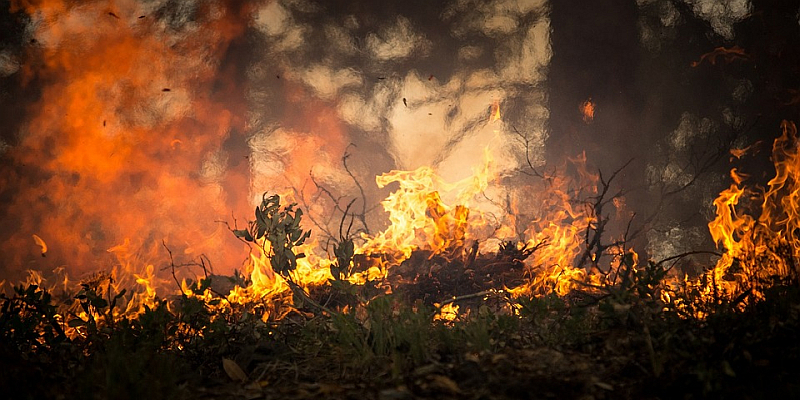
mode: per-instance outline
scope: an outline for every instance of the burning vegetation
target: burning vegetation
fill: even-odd
[[[0,72],[39,88],[14,141],[0,141],[0,212],[11,229],[0,231],[0,273],[28,270],[25,279],[0,276],[0,392],[10,398],[248,398],[365,398],[388,399],[437,398],[703,398],[800,396],[800,144],[795,123],[783,114],[767,130],[780,131],[776,140],[751,140],[732,108],[720,107],[730,138],[713,121],[681,112],[679,128],[655,146],[643,135],[630,141],[648,146],[644,156],[608,151],[617,131],[633,130],[624,113],[629,84],[618,78],[633,68],[621,58],[597,66],[600,79],[559,67],[597,64],[583,57],[612,51],[551,51],[565,15],[595,11],[546,1],[489,7],[490,2],[453,2],[438,13],[435,25],[452,25],[447,39],[492,38],[446,51],[461,64],[453,74],[419,68],[403,76],[383,70],[444,51],[400,12],[379,25],[384,9],[329,3],[342,18],[315,32],[308,21],[330,10],[319,1],[118,1],[14,0],[9,10],[33,21],[18,35],[27,41],[22,64],[0,51]],[[757,62],[774,68],[776,54],[719,40],[675,64],[674,75],[704,81],[725,68],[724,89],[743,110],[759,89],[778,100],[781,107],[797,107],[797,91],[774,83],[754,88]],[[662,227],[655,222],[677,199],[694,197],[718,160],[768,160],[771,176],[760,176],[743,162],[730,170],[730,186],[705,200],[713,209],[701,225],[711,240],[688,251],[652,251]],[[672,37],[679,21],[733,35],[724,21],[705,17],[707,2],[639,2],[619,11],[642,10],[625,21],[642,26],[642,38],[590,37],[607,22],[588,21],[583,35],[632,57],[625,40],[660,51],[658,37]],[[546,79],[555,85],[601,79],[573,93],[539,89]],[[762,18],[732,1],[731,19]],[[256,207],[244,224],[231,214]],[[667,154],[665,164],[635,161]],[[276,120],[256,111],[255,104],[276,112]],[[362,57],[370,59],[357,69],[346,63]],[[248,53],[246,68],[231,60]],[[322,38],[324,49],[302,45]],[[269,50],[250,56],[256,42]],[[675,155],[692,147],[686,161]],[[429,2],[409,1],[411,9]]]
[[[0,323],[5,367],[12,371],[4,385],[8,388],[13,379],[42,379],[68,386],[70,393],[101,393],[101,397],[135,396],[157,390],[166,397],[232,394],[254,398],[265,396],[326,397],[366,391],[378,397],[386,395],[456,396],[485,390],[468,368],[487,368],[486,385],[501,381],[494,368],[529,368],[558,395],[635,396],[655,393],[635,382],[648,381],[667,391],[686,383],[705,393],[718,392],[740,374],[791,376],[793,369],[779,370],[769,364],[781,345],[794,349],[798,323],[797,199],[800,165],[795,124],[786,121],[771,150],[776,172],[764,190],[746,186],[743,175],[732,170],[735,182],[714,201],[718,214],[707,226],[719,247],[718,262],[692,277],[673,267],[686,253],[656,262],[640,260],[625,236],[605,239],[609,215],[602,208],[616,204],[610,190],[614,178],[583,173],[580,183],[548,177],[534,194],[541,213],[520,228],[517,217],[525,211],[496,215],[480,204],[492,175],[491,158],[471,177],[455,183],[444,182],[430,168],[391,172],[378,177],[378,185],[396,182],[400,186],[382,203],[392,224],[374,235],[351,233],[355,216],[347,206],[328,255],[315,254],[321,246],[310,241],[302,210],[282,196],[265,194],[248,226],[230,232],[251,246],[251,257],[243,272],[230,276],[214,275],[204,259],[178,265],[167,247],[172,282],[161,280],[152,264],[136,275],[119,268],[74,283],[64,271],[57,280],[32,271],[28,280],[0,298]],[[581,364],[569,366],[565,376],[552,376],[541,357],[564,357]],[[682,372],[687,363],[680,354],[695,351],[709,363]],[[726,326],[768,336],[716,335]],[[590,355],[621,358],[603,362],[589,374]],[[31,393],[54,395],[55,385],[32,389]],[[193,279],[177,278],[190,270],[200,272]],[[623,357],[619,346],[639,349]],[[508,357],[520,356],[522,364],[509,364]],[[580,389],[568,388],[571,373]],[[196,381],[211,378],[214,388]],[[303,383],[299,387],[287,388],[287,381]]]

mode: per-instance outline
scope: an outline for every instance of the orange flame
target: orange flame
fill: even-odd
[[[38,235],[34,234],[33,233],[32,237],[34,241],[41,249],[41,253],[43,257],[46,255],[47,249],[47,244]]]
[[[590,98],[579,105],[579,109],[582,115],[583,121],[587,123],[591,123],[593,121],[595,112],[595,105]]]
[[[741,298],[744,305],[748,294],[754,300],[761,299],[764,281],[770,277],[783,277],[800,272],[791,261],[800,255],[800,242],[796,236],[800,228],[800,154],[798,150],[795,124],[784,120],[781,126],[783,134],[774,141],[772,155],[776,171],[775,177],[768,182],[768,188],[761,196],[761,214],[757,219],[746,213],[737,211],[737,207],[746,192],[736,172],[732,171],[735,182],[714,201],[717,212],[716,218],[708,224],[713,240],[726,251],[711,272],[712,282],[703,288],[709,297],[730,299]]]

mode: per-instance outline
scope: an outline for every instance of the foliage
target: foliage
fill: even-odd
[[[556,397],[689,398],[728,397],[757,397],[776,392],[792,399],[800,393],[800,372],[800,357],[800,283],[796,277],[758,277],[764,296],[760,301],[728,300],[703,294],[697,285],[669,286],[667,266],[652,261],[638,266],[634,257],[625,253],[603,283],[567,294],[512,297],[502,291],[486,291],[447,299],[443,304],[462,307],[454,320],[438,318],[444,306],[400,293],[387,294],[375,281],[358,286],[346,280],[353,272],[354,243],[348,234],[339,233],[329,285],[308,292],[293,286],[294,311],[275,321],[260,318],[265,306],[255,297],[250,304],[232,304],[212,293],[210,276],[191,283],[178,295],[152,299],[137,312],[124,312],[131,297],[125,288],[116,293],[111,276],[101,275],[81,284],[76,293],[55,297],[39,285],[16,286],[11,296],[0,293],[0,366],[10,373],[0,379],[0,388],[12,398],[191,398],[201,396],[207,388],[232,386],[246,397],[355,397],[371,390],[375,397],[423,397],[516,398],[541,390]],[[281,208],[279,196],[265,196],[247,230],[235,230],[236,236],[262,245],[280,274],[289,277],[301,255],[293,252],[310,234],[299,227],[302,213],[291,205]],[[504,242],[496,259],[522,260],[537,249]],[[318,392],[287,396],[286,390],[313,383]],[[429,263],[430,277],[440,265],[425,252],[419,258]],[[315,305],[315,313],[304,312],[304,303]]]
[[[255,210],[255,220],[250,222],[247,229],[233,230],[236,236],[250,242],[256,243],[263,238],[271,245],[266,247],[265,242],[261,242],[262,247],[269,256],[273,270],[282,275],[286,276],[297,268],[297,259],[305,257],[303,253],[295,254],[293,248],[302,245],[310,235],[311,231],[304,231],[299,227],[303,213],[301,209],[295,209],[296,202],[281,208],[279,195],[269,196],[265,193],[262,197],[262,202]]]
[[[523,357],[545,351],[584,357],[605,373],[602,378],[612,385],[629,387],[631,397],[683,397],[689,392],[705,398],[751,392],[799,377],[796,368],[778,368],[779,360],[796,362],[800,346],[795,339],[800,330],[800,290],[796,282],[774,281],[764,300],[741,309],[717,306],[705,319],[688,318],[675,300],[662,300],[664,267],[654,263],[632,270],[626,284],[606,287],[598,295],[569,298],[553,295],[510,299],[501,307],[483,305],[470,309],[451,322],[433,320],[434,309],[419,302],[408,304],[395,295],[378,295],[333,314],[317,314],[311,318],[296,314],[270,326],[241,307],[220,307],[219,299],[201,296],[210,284],[204,279],[191,285],[191,292],[168,300],[159,300],[135,316],[118,316],[111,322],[114,300],[126,297],[105,293],[105,300],[92,285],[85,286],[74,296],[86,317],[65,322],[58,313],[74,304],[57,304],[48,292],[35,285],[15,287],[13,296],[0,296],[0,330],[4,360],[16,366],[14,380],[31,385],[30,395],[51,397],[60,386],[75,396],[118,398],[162,397],[167,398],[192,397],[190,385],[231,380],[222,368],[222,360],[236,364],[250,381],[272,370],[284,379],[336,380],[344,376],[355,382],[381,382],[389,386],[404,385],[415,390],[432,390],[420,374],[434,374],[436,382],[457,385],[464,368],[487,368],[485,379],[502,379],[502,375],[493,375],[505,357]],[[798,385],[786,384],[771,389],[797,395]],[[692,292],[674,293],[684,302],[698,301]],[[3,378],[3,387],[12,387],[12,378]],[[75,328],[79,335],[67,335],[67,328]],[[550,374],[551,382],[560,382],[561,376]],[[525,361],[534,364],[546,361],[532,359]]]

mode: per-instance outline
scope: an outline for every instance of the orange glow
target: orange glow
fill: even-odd
[[[20,232],[0,245],[0,251],[18,257],[9,264],[38,267],[28,273],[27,282],[48,287],[93,283],[106,299],[128,288],[120,314],[138,314],[171,293],[227,300],[218,307],[256,302],[268,305],[259,318],[265,321],[281,318],[293,309],[291,282],[306,290],[329,283],[331,263],[312,239],[295,251],[306,255],[288,276],[273,271],[268,240],[247,248],[216,220],[227,220],[233,210],[249,209],[249,193],[237,197],[234,193],[268,190],[282,194],[283,204],[314,197],[316,185],[304,185],[309,179],[337,175],[349,141],[335,105],[313,98],[300,83],[285,82],[287,104],[305,103],[305,107],[285,107],[283,118],[300,123],[293,127],[266,132],[264,140],[275,146],[269,172],[254,177],[229,171],[242,160],[229,160],[223,145],[245,127],[246,97],[229,82],[234,77],[219,65],[231,42],[245,32],[238,19],[251,17],[249,9],[199,9],[204,29],[171,34],[154,18],[130,18],[144,13],[138,0],[118,0],[111,3],[90,1],[80,7],[58,0],[13,0],[11,10],[22,9],[45,20],[32,34],[43,43],[33,51],[21,73],[48,83],[41,89],[41,101],[28,111],[32,117],[7,156],[15,166],[34,166],[37,181],[10,168],[0,179],[0,183],[20,186],[7,211]],[[358,237],[355,252],[379,260],[347,278],[354,284],[387,278],[389,271],[421,250],[431,259],[457,260],[470,248],[476,253],[497,253],[501,243],[512,250],[537,249],[523,260],[514,260],[522,278],[497,284],[513,295],[567,294],[575,290],[589,292],[614,281],[613,272],[625,267],[638,268],[639,256],[623,243],[592,252],[588,233],[603,223],[588,200],[598,195],[599,174],[589,171],[585,154],[580,154],[562,167],[576,176],[554,176],[528,182],[501,194],[490,192],[505,183],[489,148],[468,178],[449,183],[430,165],[411,171],[392,170],[376,177],[377,188],[398,187],[381,202],[389,223],[383,231]],[[748,176],[734,168],[730,172],[733,183],[715,199],[716,217],[707,225],[711,236],[723,255],[703,279],[675,280],[671,283],[696,287],[707,298],[732,300],[748,293],[742,304],[758,299],[763,293],[758,281],[798,272],[787,260],[800,258],[800,160],[794,123],[785,122],[771,152],[777,173],[762,194],[743,186]],[[226,274],[240,265],[245,279],[227,293],[194,293],[191,283],[215,273]],[[692,65],[748,58],[743,48],[717,48]],[[493,100],[486,123],[494,123],[497,143],[503,126],[499,100]],[[597,106],[590,97],[578,106],[584,122],[592,124]],[[73,279],[61,270],[50,286],[41,272],[63,264],[72,267]],[[621,221],[629,218],[624,196],[607,199]],[[457,304],[442,305],[436,320],[452,321],[459,317]],[[755,198],[760,204],[759,215],[748,214],[742,204]],[[200,261],[190,269],[172,255]],[[220,261],[214,272],[204,253]],[[731,156],[741,158],[747,149],[734,149]],[[624,238],[611,236],[606,243],[622,243]],[[87,276],[86,272],[100,268],[107,272]],[[95,34],[87,36],[87,23]]]
[[[582,115],[583,121],[587,123],[591,123],[593,121],[595,113],[595,105],[590,98],[584,102],[580,104],[579,109]]]
[[[742,178],[734,169],[731,174],[735,182],[714,201],[717,212],[716,218],[708,224],[711,236],[724,253],[713,269],[707,274],[711,279],[704,284],[700,281],[692,283],[701,287],[710,299],[740,299],[740,306],[762,298],[763,285],[771,277],[782,277],[799,272],[791,261],[800,255],[800,243],[795,233],[800,229],[800,156],[798,152],[795,123],[783,121],[781,136],[774,141],[772,155],[776,171],[775,177],[771,179],[765,192],[761,194],[753,193],[761,199],[761,213],[757,218],[737,210],[740,201],[748,191],[741,186]]]
[[[459,314],[459,306],[452,302],[444,305],[440,308],[438,313],[434,316],[433,320],[440,320],[446,322],[450,322],[454,321],[458,318]]]
[[[47,251],[47,245],[38,235],[34,234],[33,233],[32,237],[36,245],[40,246],[42,256],[46,256],[45,255]]]
[[[104,251],[130,239],[127,249],[143,259],[145,264],[164,259],[163,239],[178,255],[191,248],[190,258],[206,253],[222,264],[234,259],[235,263],[218,266],[232,270],[244,249],[217,220],[226,220],[234,209],[242,209],[247,196],[233,197],[224,185],[242,180],[226,176],[227,164],[218,152],[233,130],[243,127],[244,101],[227,95],[226,71],[218,71],[219,56],[225,53],[232,39],[242,34],[244,26],[238,21],[248,10],[198,8],[197,17],[205,27],[190,33],[170,32],[155,18],[137,18],[148,13],[142,2],[128,0],[109,2],[87,1],[76,7],[70,2],[51,0],[43,1],[12,1],[12,9],[21,9],[47,23],[36,24],[32,35],[37,41],[20,73],[44,83],[39,102],[27,109],[30,117],[17,145],[5,153],[13,164],[31,166],[47,179],[36,181],[13,169],[0,171],[6,176],[1,184],[20,185],[15,197],[5,210],[19,226],[17,234],[0,244],[0,251],[14,258],[6,261],[11,265],[30,265],[36,250],[30,247],[30,238],[41,226],[58,227],[47,232],[47,258],[34,261],[37,268],[48,269],[65,264],[76,274],[115,262],[115,257]],[[235,191],[247,191],[247,187],[235,187]]]
[[[363,253],[389,254],[401,261],[409,257],[415,249],[425,249],[437,253],[458,247],[471,237],[467,228],[476,229],[485,224],[480,213],[475,213],[471,216],[468,207],[470,202],[488,186],[490,180],[494,179],[491,156],[486,152],[483,166],[477,170],[473,176],[454,183],[445,182],[430,167],[421,167],[414,171],[392,171],[375,178],[379,187],[383,187],[393,182],[399,183],[400,187],[382,202],[384,209],[389,215],[390,226],[385,230],[366,240],[359,250]],[[454,199],[457,205],[453,207],[448,206],[442,201],[442,197]]]
[[[488,150],[483,165],[469,178],[456,182],[446,182],[428,166],[412,171],[393,171],[375,178],[380,187],[394,182],[400,186],[382,202],[392,225],[372,237],[363,236],[364,243],[356,249],[356,254],[380,254],[383,263],[351,276],[351,282],[358,284],[387,277],[387,271],[409,257],[413,251],[423,250],[448,259],[456,257],[475,240],[496,244],[518,230],[518,208],[523,207],[533,213],[523,231],[527,241],[516,245],[537,248],[524,262],[527,280],[503,289],[515,296],[524,295],[567,294],[574,290],[590,291],[599,286],[612,283],[614,272],[627,267],[635,269],[639,262],[637,253],[621,246],[611,247],[602,254],[591,254],[584,265],[575,265],[586,251],[586,231],[599,222],[589,206],[574,202],[570,194],[579,190],[596,196],[599,176],[587,170],[585,153],[572,159],[570,167],[578,172],[575,180],[553,178],[525,192],[525,198],[516,198],[510,211],[513,215],[499,218],[486,210],[479,200],[491,182],[497,178]],[[777,173],[761,196],[761,214],[756,218],[738,210],[741,200],[754,194],[741,186],[741,173],[730,172],[735,182],[714,201],[717,216],[708,225],[712,238],[724,252],[716,266],[699,279],[671,277],[670,286],[694,286],[708,301],[733,300],[751,292],[742,304],[757,300],[762,294],[759,282],[770,276],[786,276],[796,267],[786,264],[785,249],[790,249],[794,258],[800,256],[800,245],[791,233],[800,230],[800,161],[794,124],[786,122],[772,149]],[[247,287],[236,286],[224,296],[228,304],[247,304],[254,301],[269,305],[260,317],[265,321],[281,318],[292,310],[292,292],[284,278],[271,270],[269,241],[253,247],[244,272],[250,283]],[[130,240],[108,250],[118,259],[112,273],[88,278],[98,282],[109,282],[102,289],[107,293],[117,293],[123,288],[135,288],[122,314],[140,314],[145,305],[152,307],[160,289],[169,283],[157,277],[155,266],[138,256]],[[332,261],[315,253],[316,243],[309,243],[295,250],[306,254],[291,275],[291,280],[305,290],[328,283],[332,278],[329,268]],[[452,321],[458,318],[458,306],[449,302],[440,309],[434,320]],[[41,285],[45,278],[33,270],[27,281]],[[611,201],[619,213],[625,206],[624,198],[616,198]],[[194,295],[184,279],[179,290],[186,295]],[[212,293],[207,291],[198,295],[209,300]],[[672,301],[666,290],[661,297],[666,301]],[[283,195],[284,203],[290,203],[292,195]],[[486,249],[481,251],[497,251],[497,247]]]

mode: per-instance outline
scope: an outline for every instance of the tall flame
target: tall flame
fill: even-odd
[[[782,135],[773,142],[772,157],[776,171],[763,194],[753,193],[752,197],[761,198],[760,214],[757,219],[746,212],[739,212],[740,202],[748,192],[739,178],[713,202],[718,212],[716,218],[708,224],[713,239],[725,252],[711,272],[712,283],[703,288],[709,296],[731,299],[742,299],[742,304],[746,303],[747,296],[757,299],[763,297],[764,283],[769,284],[769,278],[783,277],[800,273],[793,261],[800,255],[800,243],[797,236],[800,228],[800,156],[796,136],[797,130],[794,123],[784,121],[781,126]]]

